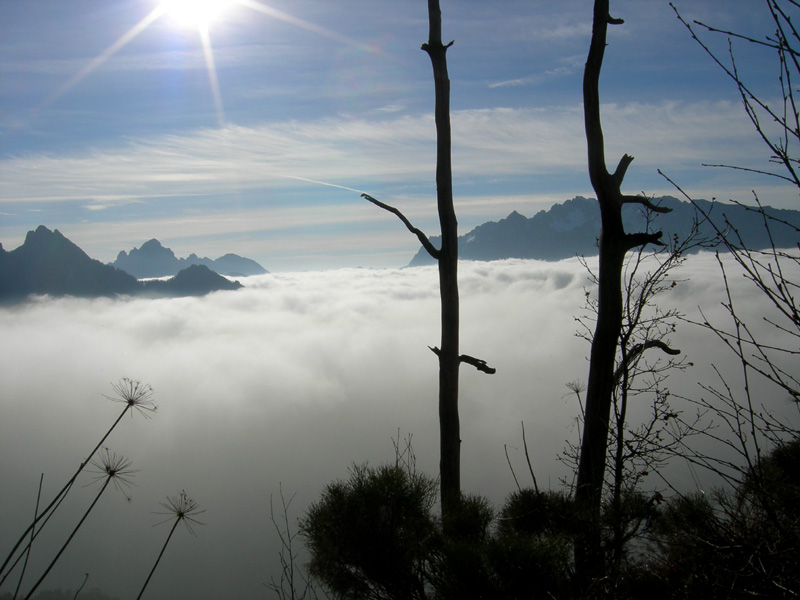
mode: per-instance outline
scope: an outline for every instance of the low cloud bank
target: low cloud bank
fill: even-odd
[[[158,502],[184,489],[206,509],[195,539],[185,531],[177,533],[150,585],[155,596],[178,598],[263,598],[268,592],[262,585],[278,574],[278,541],[269,519],[270,497],[294,497],[290,518],[297,517],[331,480],[344,477],[354,461],[375,464],[393,459],[392,438],[412,434],[419,468],[434,475],[438,465],[437,363],[428,346],[438,345],[439,305],[436,268],[391,270],[350,270],[276,274],[247,278],[244,289],[200,298],[107,300],[43,299],[0,312],[4,341],[0,354],[0,471],[2,476],[0,548],[4,549],[32,515],[40,472],[45,474],[43,497],[51,497],[123,409],[102,397],[121,376],[152,384],[160,408],[152,419],[126,418],[107,442],[111,450],[128,456],[139,471],[130,503],[117,493],[104,497],[44,586],[76,589],[87,571],[92,585],[125,598],[139,589],[166,535]],[[521,447],[522,420],[539,484],[557,487],[566,470],[556,459],[567,438],[576,439],[577,404],[564,383],[586,379],[588,345],[574,334],[588,279],[577,259],[553,263],[512,260],[489,263],[465,263],[461,265],[462,352],[487,360],[498,372],[490,377],[465,365],[460,376],[464,487],[500,503],[515,485],[504,454],[504,444],[523,484],[526,467]],[[709,318],[721,318],[722,285],[713,256],[692,256],[679,277],[685,280],[661,300],[697,317],[701,305]],[[712,360],[726,373],[735,372],[721,346],[700,329],[683,324],[673,340],[696,365],[670,385],[675,391],[698,395],[697,381],[709,379]],[[737,277],[737,300],[755,316],[763,313],[759,297]],[[75,521],[95,487],[81,487],[63,510]],[[55,545],[44,539],[36,545],[31,572],[35,572]],[[788,406],[776,396],[776,406]]]

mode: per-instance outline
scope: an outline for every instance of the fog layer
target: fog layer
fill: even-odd
[[[435,476],[438,462],[437,360],[427,346],[439,345],[438,273],[434,267],[397,270],[346,270],[268,275],[244,279],[245,289],[186,299],[41,299],[1,312],[0,383],[0,551],[4,554],[33,513],[39,476],[44,473],[44,498],[49,500],[123,409],[102,396],[112,394],[110,384],[125,376],[152,384],[159,407],[152,419],[127,416],[107,442],[109,448],[130,458],[138,472],[130,502],[110,489],[42,588],[77,588],[88,571],[91,585],[124,598],[137,593],[168,532],[159,502],[184,490],[205,509],[195,536],[178,530],[148,590],[149,598],[266,598],[271,593],[262,585],[278,574],[278,541],[270,521],[270,498],[294,497],[290,513],[292,522],[332,479],[344,477],[352,463],[392,461],[394,437],[412,435],[419,468]],[[512,260],[461,264],[462,352],[484,359],[498,371],[491,377],[464,364],[461,374],[461,400],[463,487],[499,503],[515,486],[504,445],[523,485],[528,482],[521,444],[522,420],[539,485],[557,487],[566,470],[557,460],[567,438],[576,440],[577,403],[564,384],[586,379],[588,344],[574,335],[588,279],[577,259],[556,263]],[[661,300],[697,318],[700,305],[708,317],[721,319],[722,282],[712,255],[692,257],[679,275],[683,281]],[[700,394],[695,382],[710,379],[712,360],[725,372],[735,373],[722,347],[700,328],[682,324],[672,340],[696,365],[669,385],[685,394]],[[79,487],[63,510],[62,532],[72,525],[97,487]],[[738,302],[758,319],[765,308],[740,277],[733,278]],[[36,542],[30,571],[36,574],[57,546],[45,539]],[[790,410],[778,395],[764,398]]]

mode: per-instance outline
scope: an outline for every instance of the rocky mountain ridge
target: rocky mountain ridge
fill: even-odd
[[[40,225],[35,231],[29,231],[23,245],[12,251],[5,251],[0,244],[0,303],[14,303],[23,301],[30,295],[93,297],[136,296],[159,297],[194,296],[220,290],[233,290],[243,287],[239,282],[231,281],[212,271],[204,265],[193,265],[183,270],[169,280],[141,282],[135,277],[121,270],[91,258],[80,248],[57,230],[52,231]]]
[[[163,246],[157,239],[151,239],[138,248],[134,248],[128,252],[120,251],[115,261],[109,264],[130,274],[138,279],[163,277],[176,275],[180,271],[192,265],[202,265],[221,275],[240,277],[264,274],[269,272],[254,260],[229,253],[217,259],[211,259],[206,257],[200,258],[194,253],[185,258],[177,258],[172,250]]]
[[[580,256],[597,255],[596,241],[601,227],[599,207],[596,200],[578,196],[528,218],[515,211],[502,220],[487,222],[459,237],[459,259],[486,261],[510,258],[535,259],[551,261]],[[767,232],[761,215],[750,208],[739,205],[699,200],[698,204],[721,229],[734,228],[745,246],[751,249],[766,249],[773,240],[777,247],[796,247],[800,239],[796,228],[800,228],[800,211],[765,207],[765,212],[775,219]],[[689,234],[697,214],[694,206],[689,202],[667,196],[655,201],[673,211],[658,216],[651,229],[663,230],[665,241],[676,235],[683,238]],[[628,232],[644,231],[648,225],[640,205],[630,204],[623,207],[623,221]],[[434,259],[421,247],[408,266],[435,265]],[[708,239],[715,237],[711,223],[700,223],[700,236]],[[436,247],[440,247],[440,236],[433,236],[429,238]]]

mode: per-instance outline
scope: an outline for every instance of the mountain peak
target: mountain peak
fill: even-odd
[[[505,219],[483,223],[459,238],[459,257],[468,260],[497,260],[511,258],[524,258],[544,260],[560,260],[578,255],[589,256],[597,254],[596,240],[601,228],[600,210],[596,200],[577,196],[527,218],[514,211]],[[743,242],[751,249],[769,248],[770,241],[757,212],[739,205],[716,203],[710,217],[724,230],[727,222],[742,235]],[[655,200],[673,211],[659,216],[655,227],[664,231],[664,240],[676,235],[682,239],[686,237],[695,219],[695,207],[690,203],[667,196]],[[780,211],[766,206],[765,213],[776,217],[770,225],[770,232],[776,247],[796,247],[799,240],[796,227],[800,227],[800,211]],[[630,204],[623,207],[623,222],[627,232],[643,231],[648,227],[640,205]],[[430,265],[435,262],[424,249],[420,249],[408,266]],[[706,223],[701,226],[700,236],[711,239],[715,236],[712,227]],[[706,211],[713,203],[697,201]]]
[[[27,232],[24,244],[35,243],[39,243],[54,238],[63,237],[61,233],[56,229],[52,231],[43,225],[39,225],[35,230]]]
[[[66,295],[88,297],[147,294],[161,296],[203,295],[215,290],[233,290],[242,287],[238,282],[233,282],[211,271],[206,266],[194,266],[181,272],[169,282],[154,281],[152,286],[141,283],[129,273],[91,258],[86,253],[57,230],[52,231],[41,225],[35,230],[28,232],[24,244],[10,252],[1,251],[0,260],[0,302],[15,302],[23,300],[30,294]],[[163,248],[157,240],[152,240],[145,245],[144,254],[154,251],[162,256],[166,253],[177,262],[171,251]],[[130,252],[132,257],[142,253],[142,248]],[[119,257],[131,258],[123,253]]]
[[[143,283],[146,293],[154,295],[183,296],[201,296],[213,291],[225,290],[230,291],[244,287],[238,282],[229,280],[213,271],[204,265],[194,264],[180,271],[173,277],[167,281],[155,280]]]
[[[221,275],[244,276],[264,274],[269,272],[255,261],[232,254],[228,254],[215,260],[207,258],[200,258],[193,252],[186,258],[177,258],[171,249],[163,246],[157,239],[153,238],[143,244],[138,248],[134,248],[128,252],[122,251],[118,254],[117,259],[110,265],[125,271],[139,279],[173,276],[192,265],[204,265],[213,271]]]
[[[32,294],[41,294],[87,296],[105,296],[120,293],[133,293],[138,284],[134,277],[90,258],[86,253],[56,230],[52,231],[41,225],[34,231],[29,231],[22,246],[4,255],[0,272],[0,298],[14,300]]]
[[[156,238],[152,238],[143,244],[139,249],[139,251],[148,250],[146,251],[155,250],[163,250],[165,249],[160,242]]]
[[[174,254],[172,250],[163,246],[157,239],[153,238],[142,244],[140,248],[131,250],[129,256],[138,253],[149,255],[157,255],[172,256],[174,259]]]
[[[157,239],[153,238],[144,243],[138,248],[134,248],[127,253],[123,251],[118,255],[116,261],[111,265],[132,275],[138,279],[161,277],[167,275],[173,275],[180,270],[180,264],[171,249],[164,247]]]
[[[88,258],[82,250],[62,235],[58,228],[52,231],[43,225],[39,225],[34,231],[28,231],[23,245],[16,249],[16,253],[40,260],[56,261],[69,260],[73,257]]]

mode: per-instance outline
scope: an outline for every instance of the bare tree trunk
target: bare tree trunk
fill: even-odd
[[[438,0],[428,0],[429,26],[429,41],[421,46],[432,62],[435,87],[435,120],[437,132],[437,165],[436,169],[437,201],[442,244],[440,249],[435,248],[428,237],[411,223],[397,208],[384,203],[365,193],[360,194],[375,205],[396,215],[417,238],[426,250],[438,262],[441,306],[441,347],[429,348],[437,355],[439,362],[440,480],[442,517],[446,530],[461,499],[460,468],[460,425],[458,408],[459,366],[462,361],[487,374],[495,374],[495,369],[487,365],[486,361],[467,355],[459,355],[459,299],[457,275],[458,261],[458,244],[457,221],[453,202],[452,183],[450,109],[450,84],[447,69],[446,52],[453,42],[443,45],[441,39],[441,12]]]
[[[428,53],[432,64],[435,87],[435,120],[437,131],[437,164],[436,171],[437,201],[442,243],[438,260],[441,306],[441,349],[438,355],[440,366],[439,396],[440,444],[440,467],[442,508],[443,520],[452,512],[453,505],[460,499],[460,426],[458,408],[459,348],[459,299],[457,277],[458,255],[457,236],[457,221],[453,203],[452,182],[450,112],[450,85],[447,68],[446,51],[451,44],[443,45],[441,35],[441,12],[438,0],[428,0],[429,22],[429,40],[421,48]]]
[[[600,515],[607,451],[612,394],[615,386],[615,361],[622,323],[622,307],[621,276],[625,254],[630,248],[659,241],[661,233],[626,234],[622,222],[622,204],[634,202],[659,210],[642,197],[626,196],[621,193],[621,184],[633,157],[623,154],[614,173],[609,173],[605,163],[604,140],[600,117],[599,82],[609,24],[621,24],[623,20],[610,18],[608,0],[595,0],[592,38],[584,72],[583,87],[585,127],[587,140],[589,175],[600,206],[602,228],[599,241],[598,303],[597,321],[590,352],[590,367],[586,395],[584,426],[578,469],[576,501],[587,521],[583,537],[575,547],[576,569],[580,583],[587,585],[602,575],[603,560],[601,542]]]

